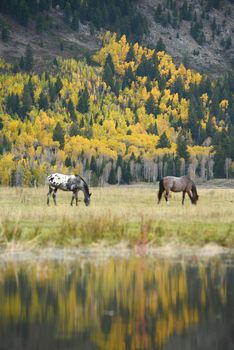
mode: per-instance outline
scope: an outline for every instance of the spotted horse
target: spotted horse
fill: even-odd
[[[88,186],[85,180],[79,175],[68,175],[57,173],[53,173],[47,177],[47,183],[49,187],[49,190],[47,196],[47,204],[49,207],[50,201],[50,197],[52,193],[52,195],[54,203],[55,206],[56,204],[56,194],[58,189],[65,191],[71,191],[72,193],[72,198],[70,203],[72,207],[74,199],[76,200],[76,207],[78,204],[78,191],[82,191],[84,195],[84,202],[87,207],[90,203],[91,197]]]

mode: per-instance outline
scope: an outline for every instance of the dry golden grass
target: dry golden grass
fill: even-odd
[[[0,188],[0,244],[4,246],[10,242],[32,242],[36,245],[77,245],[105,240],[112,244],[124,239],[131,244],[142,244],[149,243],[159,245],[170,243],[187,244],[197,244],[201,245],[211,242],[226,246],[234,246],[234,189],[198,189],[200,199],[197,206],[193,206],[187,197],[184,206],[181,205],[181,194],[172,194],[168,207],[163,199],[159,206],[156,201],[157,186],[112,186],[103,188],[93,188],[91,205],[87,208],[83,202],[83,193],[78,194],[81,201],[78,206],[70,206],[71,193],[58,191],[56,208],[51,198],[50,208],[46,204],[46,198],[47,188]]]

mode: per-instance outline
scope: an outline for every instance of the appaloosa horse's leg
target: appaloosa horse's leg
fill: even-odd
[[[186,191],[183,191],[182,199],[182,203],[184,206],[185,194],[186,196]]]
[[[53,198],[54,204],[56,207],[56,195],[57,189],[54,189],[52,196]]]
[[[77,195],[77,191],[76,190],[72,192],[72,199],[70,205],[73,206],[73,202]]]
[[[49,207],[50,197],[50,196],[53,190],[50,186],[49,188],[49,192],[47,194],[47,204]]]
[[[78,206],[78,191],[76,191],[75,196],[76,202],[76,206]]]

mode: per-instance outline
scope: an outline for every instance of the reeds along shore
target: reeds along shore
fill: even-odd
[[[197,206],[191,205],[190,200],[186,197],[185,206],[181,205],[181,194],[171,194],[168,207],[163,199],[159,206],[156,200],[158,186],[111,186],[102,188],[93,188],[92,201],[90,207],[86,207],[83,202],[83,193],[79,194],[79,206],[70,207],[70,193],[59,191],[56,208],[52,203],[50,207],[46,207],[46,198],[47,188],[0,188],[0,246],[4,248],[12,244],[21,244],[27,243],[29,247],[54,245],[61,246],[78,246],[103,241],[112,244],[124,241],[130,245],[149,244],[158,246],[170,243],[182,245],[203,245],[209,243],[215,243],[223,246],[234,247],[234,219],[233,215],[234,203],[234,189],[197,189],[200,197]]]

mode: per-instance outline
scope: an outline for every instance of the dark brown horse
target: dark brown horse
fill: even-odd
[[[197,193],[196,187],[194,183],[190,178],[186,176],[178,177],[171,176],[167,176],[167,177],[162,178],[159,183],[158,200],[158,204],[159,204],[162,197],[163,192],[165,191],[165,198],[167,203],[168,201],[169,193],[170,191],[175,192],[183,192],[182,199],[182,204],[184,204],[185,194],[187,193],[190,199],[192,204],[196,205],[197,201],[198,201],[199,197]]]

